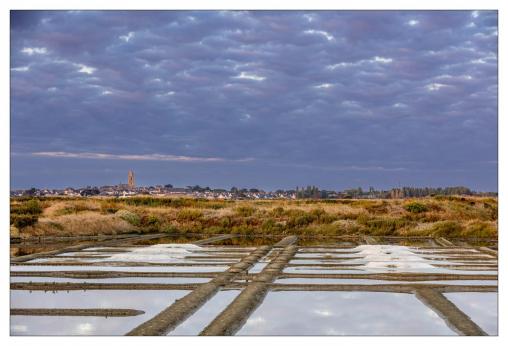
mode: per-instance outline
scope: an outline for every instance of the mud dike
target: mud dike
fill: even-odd
[[[497,335],[497,247],[489,244],[470,245],[467,240],[420,238],[416,239],[364,237],[311,241],[291,236],[274,240],[270,245],[253,246],[254,242],[241,243],[241,238],[228,235],[194,239],[178,244],[164,233],[93,242],[11,259],[11,334],[38,335],[56,335],[56,331],[43,329],[43,319],[49,320],[67,335],[299,335]],[[103,322],[93,322],[92,318],[104,318]]]

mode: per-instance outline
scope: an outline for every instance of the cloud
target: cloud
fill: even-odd
[[[497,94],[498,88],[497,11],[427,11],[84,11],[73,13],[62,11],[12,11],[11,16],[11,149],[15,152],[111,153],[176,153],[187,158],[224,158],[220,165],[229,167],[212,175],[182,167],[181,179],[217,179],[217,184],[228,185],[232,179],[246,186],[259,179],[261,184],[291,187],[296,184],[318,184],[331,187],[353,184],[454,184],[460,183],[497,188],[496,167],[480,167],[472,162],[497,160]],[[64,160],[52,160],[52,166],[43,164],[51,156],[16,156],[13,163],[13,185],[42,179],[63,184],[66,178],[56,178],[60,172],[74,176]],[[154,160],[136,160],[140,164],[151,166],[168,164],[174,169],[184,160],[165,161],[154,156]],[[127,163],[123,158],[93,162],[87,159],[88,168],[109,164],[113,169]],[[375,167],[405,168],[388,174],[375,174]],[[250,171],[234,171],[247,168],[231,158],[255,158],[248,164]],[[154,183],[166,173],[158,166],[153,172]],[[39,176],[36,162],[53,174]],[[93,174],[77,173],[76,178],[89,179]],[[469,173],[457,177],[458,167]],[[318,167],[338,167],[344,170],[326,170]],[[265,166],[275,167],[277,171],[266,172]],[[440,170],[439,176],[429,174],[431,170]]]
[[[19,66],[21,67],[11,68],[11,71],[22,72],[26,72],[30,70],[30,67],[28,66]]]
[[[232,78],[241,79],[245,79],[257,81],[262,81],[266,79],[266,77],[261,76],[251,73],[245,72],[241,72],[240,74]]]
[[[78,72],[86,74],[93,74],[97,69],[93,67],[87,66],[83,64],[75,64],[75,66],[79,68]]]
[[[44,47],[25,47],[20,51],[23,53],[30,56],[36,54],[47,54],[47,49]]]
[[[119,39],[125,41],[123,42],[128,42],[135,36],[134,32],[129,32],[128,34],[119,36]]]
[[[427,90],[432,91],[437,91],[445,87],[448,87],[448,85],[439,83],[432,83],[425,86]]]
[[[323,36],[325,38],[329,41],[330,41],[334,40],[334,36],[327,32],[322,30],[317,30],[309,29],[311,30],[306,30],[305,29],[304,34],[317,35]]]
[[[333,87],[335,85],[328,83],[324,83],[322,84],[321,84],[314,86],[314,88],[319,89],[328,89]]]
[[[195,157],[161,154],[121,154],[99,153],[82,152],[78,153],[70,152],[34,152],[30,155],[38,157],[63,158],[89,159],[102,160],[116,160],[139,161],[167,161],[190,162],[223,162],[227,161],[244,162],[253,160],[249,158],[239,159],[230,159],[214,157]]]

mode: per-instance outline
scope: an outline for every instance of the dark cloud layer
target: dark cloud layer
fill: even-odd
[[[227,187],[235,185],[271,188],[311,184],[337,189],[359,185],[385,187],[397,185],[467,185],[480,190],[497,190],[497,12],[488,11],[256,11],[252,12],[190,11],[11,11],[11,115],[12,187],[107,184],[125,180],[125,169],[135,168],[140,184],[173,183],[179,185],[195,183]]]

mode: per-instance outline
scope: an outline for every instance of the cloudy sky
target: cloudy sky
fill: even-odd
[[[164,184],[226,187],[292,188],[311,184],[334,190],[352,187],[435,186],[465,185],[474,189],[497,191],[497,12],[487,11],[256,11],[252,12],[232,11],[103,11],[12,11],[11,16],[11,188],[83,186],[113,184],[127,181],[127,169],[135,170],[138,185]]]

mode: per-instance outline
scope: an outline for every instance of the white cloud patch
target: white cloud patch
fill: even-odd
[[[89,74],[93,74],[97,69],[93,67],[87,66],[83,64],[73,64],[80,69],[77,71],[80,73]]]
[[[389,58],[382,57],[378,56],[375,56],[372,60],[375,62],[379,63],[386,64],[393,62],[393,59]]]
[[[314,88],[319,89],[328,89],[333,87],[335,85],[333,84],[328,83],[325,83],[321,84],[314,86]]]
[[[334,36],[327,32],[322,30],[317,30],[309,29],[311,30],[306,30],[305,29],[304,34],[316,35],[320,35],[324,37],[329,41],[330,41],[334,40]]]
[[[378,56],[374,56],[373,58],[369,59],[365,59],[359,60],[355,62],[342,62],[335,64],[326,66],[327,69],[334,70],[339,68],[343,68],[354,67],[367,64],[389,64],[393,62],[393,58]]]
[[[414,19],[409,20],[407,23],[409,26],[415,26],[419,24],[419,21]]]
[[[236,162],[244,162],[250,161],[254,160],[250,158],[236,159],[229,159],[217,157],[197,157],[176,155],[160,154],[155,153],[151,154],[120,154],[102,153],[80,152],[65,152],[61,151],[59,152],[34,152],[30,155],[38,157],[63,158],[89,159],[108,160],[116,160],[139,161],[167,161],[190,162],[225,162],[229,161]]]
[[[11,68],[11,71],[22,72],[26,72],[30,70],[30,67],[28,66],[23,66],[19,67]]]
[[[135,36],[134,32],[130,32],[126,35],[119,36],[119,39],[125,41],[123,42],[127,42],[127,43]]]
[[[257,81],[262,81],[266,79],[266,77],[258,75],[251,73],[245,72],[241,72],[240,74],[232,78],[239,79],[245,79]]]
[[[424,87],[429,91],[438,91],[443,88],[446,87],[448,87],[448,85],[439,83],[432,83],[428,84]]]
[[[396,108],[403,108],[407,107],[407,105],[403,103],[397,103],[393,104],[393,107]]]
[[[47,49],[44,47],[24,47],[21,51],[21,52],[30,56],[34,55],[35,54],[47,54]]]

